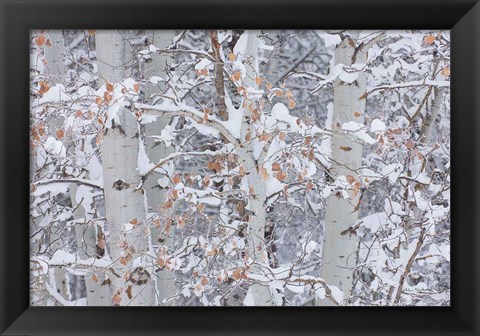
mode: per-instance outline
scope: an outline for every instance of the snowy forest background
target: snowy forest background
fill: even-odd
[[[252,306],[346,306],[441,306],[450,304],[450,38],[449,31],[253,31],[233,30],[161,31],[131,30],[118,31],[60,30],[31,32],[31,306]]]

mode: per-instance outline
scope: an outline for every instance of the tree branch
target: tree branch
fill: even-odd
[[[32,183],[36,187],[44,185],[48,185],[52,184],[63,183],[71,184],[84,185],[93,188],[98,189],[102,189],[104,184],[96,181],[77,178],[68,178],[70,179],[49,180],[42,180]]]
[[[141,104],[137,104],[136,107],[142,110],[146,114],[162,116],[166,115],[187,117],[199,124],[211,127],[227,138],[229,142],[237,145],[238,141],[222,123],[218,120],[213,119],[209,118],[205,120],[203,116],[199,112],[195,111],[196,112],[182,109],[175,109],[167,110],[164,106],[160,106]]]

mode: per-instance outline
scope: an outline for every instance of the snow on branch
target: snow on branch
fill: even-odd
[[[63,250],[57,250],[51,258],[44,256],[40,256],[32,257],[31,262],[37,265],[36,269],[33,273],[47,274],[49,268],[54,267],[66,267],[70,269],[74,274],[78,271],[83,274],[85,270],[94,269],[105,269],[111,266],[113,262],[111,259],[103,258],[99,259],[95,258],[90,258],[84,259],[80,258],[77,254],[68,252]]]
[[[204,127],[213,128],[215,132],[213,133],[219,133],[229,140],[230,143],[235,144],[239,142],[226,127],[219,121],[206,114],[203,114],[196,110],[184,105],[174,108],[170,107],[173,105],[168,105],[164,104],[158,105],[136,104],[135,107],[142,110],[144,113],[153,115],[162,116],[166,115],[187,117],[197,124],[195,127],[200,129]]]
[[[414,81],[402,83],[398,83],[389,85],[381,85],[367,91],[361,98],[365,98],[372,93],[376,91],[382,90],[389,90],[402,88],[421,87],[450,87],[450,81],[434,80],[426,79],[424,80]]]
[[[103,182],[100,180],[92,180],[77,178],[71,178],[67,179],[45,180],[40,180],[33,183],[35,187],[47,185],[59,184],[74,184],[83,185],[97,189],[102,189],[103,187]]]

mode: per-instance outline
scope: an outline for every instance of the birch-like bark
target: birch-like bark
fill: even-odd
[[[69,185],[69,193],[72,206],[74,210],[72,215],[76,223],[75,228],[75,239],[77,243],[78,254],[80,258],[88,258],[95,257],[96,253],[95,246],[97,242],[96,230],[94,225],[90,225],[86,221],[84,206],[78,204],[76,197],[76,193],[78,188],[77,184],[73,183]],[[64,77],[66,72],[65,61],[65,45],[63,35],[61,30],[48,31],[47,36],[51,43],[51,46],[45,45],[45,58],[47,62],[48,75],[51,81],[55,81],[52,85],[57,83],[64,84]],[[99,282],[92,279],[93,271],[84,277],[86,287],[87,301],[89,306],[104,306],[110,304],[108,288],[99,286],[104,279],[103,274],[98,274]],[[62,141],[70,156],[76,155],[75,150],[75,145],[72,132],[64,132],[65,136]],[[65,273],[62,269],[55,269],[56,282],[63,284],[60,293],[66,300],[67,284]],[[49,122],[49,126],[53,134],[58,129],[62,128],[65,118],[62,116],[55,116]]]
[[[268,266],[268,259],[265,242],[266,208],[265,210],[266,192],[266,187],[260,173],[260,168],[255,160],[251,146],[251,142],[246,142],[248,145],[240,145],[239,156],[245,168],[249,173],[247,177],[250,190],[252,192],[249,196],[249,206],[250,214],[249,218],[248,245],[248,254],[255,261],[250,271],[253,273],[263,274],[263,268]],[[246,77],[243,82],[247,87],[256,88],[255,79],[258,73],[258,56],[259,42],[258,35],[261,31],[255,31],[251,30],[243,33],[249,35],[245,52],[247,58],[251,59],[253,63],[250,65],[246,65]],[[252,285],[250,289],[252,293],[256,306],[269,306],[273,305],[272,297],[269,286],[257,283]],[[241,141],[243,142],[248,134],[252,134],[253,130],[250,125],[251,112],[245,108],[241,130]]]
[[[65,64],[65,45],[62,30],[51,30],[46,34],[49,41],[51,45],[49,47],[46,43],[44,46],[44,54],[48,76],[50,80],[54,83],[63,83],[65,78],[66,69]]]
[[[447,89],[446,87],[434,87],[434,97],[431,108],[431,111],[429,115],[427,115],[426,119],[422,126],[420,133],[420,141],[424,144],[428,144],[432,139],[432,134],[434,127],[436,119],[440,111]]]
[[[107,246],[113,262],[110,275],[112,302],[122,306],[154,306],[156,301],[155,291],[151,277],[152,269],[147,267],[148,241],[150,234],[145,222],[146,211],[142,189],[136,190],[141,180],[137,167],[139,147],[139,135],[138,122],[131,112],[124,110],[120,110],[117,116],[118,120],[116,127],[108,128],[101,147],[101,154],[103,170],[105,204],[108,233]],[[117,31],[98,31],[96,34],[97,56],[100,80],[109,82],[113,84],[121,81],[127,74],[127,65],[131,61],[132,49],[122,34]],[[128,224],[132,221],[136,223],[131,230]]]
[[[330,285],[338,287],[344,294],[347,299],[352,289],[352,282],[356,260],[356,254],[358,243],[356,236],[342,233],[358,221],[358,212],[356,208],[360,195],[350,194],[350,199],[346,199],[333,192],[327,199],[321,277]],[[350,84],[344,82],[338,79],[334,82],[334,103],[332,123],[332,129],[333,133],[331,141],[332,157],[332,163],[331,172],[334,177],[350,175],[356,176],[356,171],[362,164],[362,145],[352,139],[349,135],[342,132],[342,124],[351,120],[363,124],[365,108],[365,99],[359,99],[366,91],[366,73],[360,70],[357,80]],[[347,66],[357,63],[367,63],[367,50],[359,46],[356,40],[359,32],[352,32],[350,36],[345,36],[337,47],[334,55],[336,64],[343,64]],[[330,299],[317,300],[317,305],[326,306],[335,305]],[[342,304],[346,303],[345,299]]]
[[[98,236],[97,233],[98,228],[96,223],[87,220],[85,210],[83,206],[78,204],[76,197],[76,191],[79,187],[75,184],[70,184],[70,193],[75,196],[72,197],[72,205],[74,209],[76,209],[73,215],[76,220],[75,231],[78,255],[80,259],[96,258],[100,257],[97,253]],[[92,271],[84,276],[88,306],[110,306],[110,291],[108,286],[101,286],[105,279],[105,273]]]
[[[46,69],[45,73],[51,86],[64,83],[66,69],[65,64],[65,47],[62,30],[53,30],[47,32],[47,37],[51,45],[44,44],[44,56],[46,63]],[[64,269],[56,267],[53,273],[54,275],[56,290],[63,298],[68,300],[68,277]],[[65,119],[63,116],[55,115],[48,121],[50,133],[54,135],[56,130],[62,128]],[[56,250],[64,248],[62,236],[51,234],[49,238],[53,242],[51,248],[53,254]]]
[[[149,123],[145,125],[145,150],[151,162],[159,162],[170,154],[174,152],[174,149],[166,146],[164,142],[156,143],[152,136],[159,136],[164,128],[170,123],[171,118],[167,115],[157,117],[155,122]],[[158,182],[159,174],[151,173],[146,179],[144,183],[144,188],[146,193],[148,212],[156,212],[164,202],[166,190],[160,188]],[[162,305],[163,300],[173,297],[176,293],[175,274],[167,270],[160,270],[156,274],[158,302]],[[157,76],[162,78],[166,77],[166,67],[170,65],[173,61],[173,56],[169,55],[152,54],[152,62],[146,64],[145,77]],[[175,34],[174,30],[155,30],[150,32],[153,44],[160,49],[165,49],[172,44]],[[166,247],[171,251],[174,247],[174,231],[172,227],[170,233],[160,232],[156,232],[156,228],[152,228],[155,237],[161,237],[162,245]],[[165,89],[163,82],[159,82],[159,87],[148,82],[145,87],[145,92],[147,103],[154,104],[155,93]],[[174,300],[168,300],[164,305],[170,305],[174,304]],[[161,227],[166,228],[163,224]]]

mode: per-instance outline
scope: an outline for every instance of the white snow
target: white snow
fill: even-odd
[[[341,304],[343,301],[344,294],[338,287],[331,285],[329,285],[329,287],[331,291],[332,296],[337,302]]]
[[[57,84],[53,86],[47,91],[43,95],[39,100],[39,104],[52,103],[68,102],[72,100],[72,97],[68,94],[67,93],[65,86],[61,84]]]
[[[386,126],[384,122],[379,119],[374,119],[371,123],[371,131],[374,132],[380,132],[385,130],[386,128]]]
[[[252,288],[251,286],[248,290],[244,300],[243,303],[244,306],[255,306],[255,303],[254,296],[251,289]]]
[[[149,159],[145,149],[144,143],[143,141],[139,141],[139,148],[137,162],[138,170],[140,175],[144,175],[145,174],[152,169],[155,165],[151,163]]]
[[[226,93],[225,99],[225,103],[227,108],[228,116],[228,121],[219,121],[235,138],[240,139],[240,135],[241,131],[243,115],[244,115],[243,109],[241,106],[238,110],[233,106],[232,102],[228,93]]]
[[[343,123],[342,128],[342,129],[346,131],[355,132],[360,130],[365,127],[364,126],[363,124],[353,121],[351,121]]]
[[[51,154],[63,157],[67,156],[66,155],[66,149],[62,142],[57,140],[53,137],[49,136],[46,141],[44,145],[46,151]]]
[[[382,168],[381,174],[385,176],[388,176],[388,178],[391,184],[394,184],[403,172],[403,165],[399,163],[394,163],[386,166]]]

